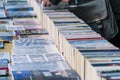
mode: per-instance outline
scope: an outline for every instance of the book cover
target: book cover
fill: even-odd
[[[119,49],[117,50],[101,50],[93,51],[95,50],[91,51],[81,51],[81,55],[82,54],[87,57],[98,56],[99,57],[100,56],[104,56],[102,57],[106,56],[110,57],[108,56],[120,56],[120,50]]]
[[[45,29],[40,25],[34,24],[28,25],[30,24],[26,25],[23,25],[23,26],[26,30],[30,30],[41,29]]]
[[[71,23],[80,23],[79,19],[78,21],[70,20],[72,19],[68,20],[62,19],[63,20],[57,19],[59,20],[55,19],[53,20],[54,24],[55,24],[68,23],[68,24]]]
[[[120,80],[120,77],[118,76],[113,76],[109,77],[106,77],[107,80]]]
[[[33,54],[29,55],[13,55],[11,56],[12,64],[20,63],[24,63],[37,62],[43,62],[56,61],[64,61],[66,60],[62,57],[64,56],[62,56],[58,53],[53,53],[55,54],[43,54],[31,55]]]
[[[21,1],[10,1],[10,2],[7,0],[7,2],[3,3],[6,5],[4,6],[16,5],[25,5],[29,3],[24,1],[19,2]]]
[[[35,71],[14,71],[12,72],[13,76],[13,79],[16,80],[24,80],[22,79],[31,80],[31,79],[38,80],[80,80],[80,78],[78,74],[73,70],[59,70],[53,71],[45,70],[41,71],[43,70],[39,70]]]
[[[45,58],[46,57],[48,61],[61,61],[65,60],[63,56],[63,54],[62,56],[59,52],[58,54],[45,54]]]
[[[13,40],[13,36],[0,36],[0,40],[4,42],[9,42]]]
[[[106,40],[104,39],[100,40],[80,40],[76,41],[78,40],[74,41],[69,41],[69,43],[75,47],[80,50],[105,50],[118,49],[118,48],[114,46]]]
[[[32,70],[52,70],[50,71],[59,70],[70,70],[71,68],[70,67],[66,61],[51,61],[47,62],[36,62],[22,63],[18,63],[10,65],[9,64],[10,69],[9,67],[10,71],[20,71],[23,70],[21,71]],[[48,66],[49,66],[49,67],[48,68]]]
[[[91,65],[95,66],[93,67],[97,67],[108,66],[120,66],[120,61],[115,62],[113,61],[109,62],[105,62],[95,63],[91,63]]]
[[[0,24],[0,31],[7,31],[7,28],[5,24]]]
[[[0,0],[0,8],[4,8],[4,1]]]
[[[3,76],[8,75],[8,60],[6,59],[0,59],[0,76]]]
[[[8,52],[0,52],[0,60],[3,59],[9,60],[7,61],[10,62],[10,53]]]
[[[112,71],[113,70],[109,71],[101,71],[100,74],[102,77],[107,77],[105,78],[112,77],[120,76],[120,70]]]
[[[33,7],[29,4],[21,4],[23,5],[19,4],[15,4],[17,5],[5,5],[5,9],[8,11],[33,11]]]
[[[6,26],[8,31],[12,31],[21,30],[25,30],[25,28],[21,25],[8,25]]]
[[[37,34],[39,35],[18,35],[16,36],[20,39],[27,38],[44,38],[51,39],[50,35],[48,34],[41,35]]]
[[[102,39],[102,37],[98,34],[92,30],[88,29],[80,29],[82,30],[78,29],[80,30],[64,30],[59,32],[68,40],[83,40],[96,39]]]
[[[53,45],[53,41],[49,39],[45,38],[30,38],[32,39],[28,38],[24,38],[24,39],[17,40],[13,40],[13,46],[17,48],[18,47],[26,47],[33,46],[46,45]]]
[[[5,13],[5,11],[2,7],[0,10],[0,19],[8,18],[7,17]]]
[[[29,35],[35,35],[39,34],[40,35],[44,34],[48,34],[48,31],[44,29],[33,29],[29,30],[17,30],[15,31],[17,35],[26,35],[24,34]]]
[[[7,0],[7,2],[28,2],[28,0]]]
[[[39,45],[37,46],[26,46],[22,47],[24,46],[20,47],[14,47],[14,45],[12,51],[13,53],[13,54],[17,55],[21,55],[24,54],[22,55],[26,54],[30,54],[28,55],[33,54],[41,54],[50,53],[48,54],[53,53],[59,53],[59,52],[55,45]]]
[[[15,36],[17,34],[13,31],[3,31],[5,32],[0,32],[0,36]]]
[[[4,48],[4,42],[2,41],[0,41],[0,49]]]
[[[40,25],[40,21],[36,18],[13,18],[13,24],[18,25]]]
[[[87,26],[56,26],[58,30],[59,28],[60,31],[65,30],[80,30],[78,29],[83,30],[91,30],[91,28],[90,27],[86,25]]]
[[[115,65],[109,65],[107,66],[102,66],[94,67],[97,71],[98,72],[103,72],[106,71],[104,72],[111,71],[116,71],[120,70],[120,66],[118,65],[113,66]]]
[[[5,24],[3,25],[12,24],[12,20],[10,19],[0,19],[0,24]]]
[[[35,12],[33,11],[7,11],[7,17],[12,18],[26,18],[24,17],[29,18],[36,17],[37,16]]]
[[[39,55],[13,55],[11,56],[12,64],[20,63],[24,63],[35,62],[46,62],[47,60],[43,57],[45,56],[41,55],[37,54]]]

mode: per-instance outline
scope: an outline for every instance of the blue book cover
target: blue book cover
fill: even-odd
[[[114,76],[120,76],[120,70],[116,70],[112,71],[113,70],[109,71],[101,71],[100,74],[102,77],[114,77],[112,76],[116,77]]]
[[[99,56],[97,57],[102,56],[109,56],[107,57],[112,56],[120,56],[120,50],[119,49],[117,50],[95,50],[87,51],[87,50],[85,51],[81,51],[81,55],[82,54],[87,57],[92,56],[97,56],[95,57]]]
[[[94,40],[77,40],[69,41],[69,43],[81,51],[84,50],[82,51],[89,50],[109,50],[116,49],[114,50],[118,49],[118,48],[114,46],[106,40],[104,39],[97,40],[93,39]]]
[[[0,19],[3,19],[8,17],[6,16],[4,8],[1,8],[0,11]]]
[[[22,1],[27,2],[28,2],[28,0],[7,0],[8,3],[9,1],[16,2],[24,2]]]
[[[16,80],[80,80],[80,78],[77,73],[73,70],[65,70],[59,71],[61,70],[56,71],[42,70],[44,71],[37,70],[35,71],[12,71],[13,79]]]
[[[33,11],[33,7],[28,4],[21,4],[23,5],[19,4],[15,4],[17,5],[6,5],[5,8],[7,11]]]
[[[4,48],[4,42],[2,41],[0,41],[0,48]]]
[[[7,17],[12,18],[27,18],[36,17],[37,16],[35,12],[33,11],[7,11]]]
[[[0,66],[1,70],[3,68],[8,68],[8,60],[6,59],[0,59]]]
[[[8,42],[13,40],[13,36],[0,36],[0,39],[4,42]]]
[[[114,66],[112,67],[116,66],[120,66],[120,61],[116,62],[114,61],[110,61],[112,62],[107,62],[95,63],[90,64],[96,67],[101,66],[101,67],[104,66]]]

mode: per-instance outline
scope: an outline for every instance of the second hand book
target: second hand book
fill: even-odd
[[[35,71],[12,71],[13,79],[14,80],[24,80],[22,79],[29,80],[81,80],[79,75],[73,70],[58,70],[54,71],[44,70],[35,70],[37,71],[33,70]]]

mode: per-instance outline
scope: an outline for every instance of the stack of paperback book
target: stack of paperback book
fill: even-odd
[[[29,3],[25,3],[27,2],[27,0],[23,1],[25,0],[21,1],[17,1],[11,0],[13,1],[7,1],[9,2],[5,4],[5,8],[7,16],[7,17],[11,18],[15,18],[26,17],[36,17],[36,14],[33,9],[33,5],[32,7]],[[14,2],[14,3],[13,4],[13,2]],[[21,4],[21,2],[22,2],[22,3]],[[10,3],[11,3],[11,4],[10,5]]]
[[[9,73],[8,63],[10,62],[10,56],[9,52],[0,52],[0,80],[10,80]]]
[[[7,40],[7,42],[12,40],[14,38],[12,37],[16,35],[14,31],[11,31],[7,30],[7,25],[11,25],[12,24],[12,20],[10,19],[0,19],[0,41],[2,41],[6,42]]]
[[[12,40],[14,38],[12,37],[16,35],[14,31],[11,31],[7,30],[7,25],[11,25],[12,24],[12,20],[10,19],[0,19],[0,40],[6,42],[7,40],[7,42]]]
[[[54,79],[61,80],[67,80],[65,79],[72,80],[80,80],[80,78],[77,73],[74,70],[73,71],[65,60],[64,58],[59,52],[55,46],[54,42],[51,40],[46,38],[42,38],[38,37],[39,38],[24,38],[17,40],[13,40],[13,51],[11,56],[12,64],[9,64],[10,74],[11,72],[13,80],[25,79],[30,80],[30,79],[39,80],[37,79],[46,80],[56,80]],[[20,76],[22,77],[19,77]]]
[[[14,26],[22,26],[21,29],[22,27],[21,31],[18,27],[18,30],[15,30],[16,34],[19,38],[23,37],[27,37],[33,35],[31,36],[35,35],[33,36],[38,35],[40,36],[41,35],[46,35],[47,37],[48,33],[47,30],[45,30],[40,24],[40,20],[39,22],[38,18],[13,18],[13,22]]]
[[[1,58],[2,54],[1,52],[0,57],[0,80],[9,80],[9,78],[7,77],[3,77],[5,75],[9,75],[9,73],[12,77],[12,80],[81,80],[80,77],[75,70],[72,69],[63,56],[58,50],[56,46],[54,41],[51,38],[51,37],[46,29],[42,27],[40,20],[35,16],[37,16],[34,10],[34,7],[29,4],[28,0],[7,0],[4,5],[4,9],[6,10],[7,18],[10,18],[8,19],[0,20],[1,22],[0,27],[1,31],[0,36],[14,36],[13,40],[11,41],[12,45],[12,50],[10,58],[8,58],[8,55],[4,53],[5,58]],[[0,45],[1,45],[2,48],[2,42]]]
[[[90,28],[85,22],[80,19],[77,18],[66,10],[41,10],[43,11],[42,14],[43,15],[42,20],[45,21],[47,21],[47,24],[46,24],[43,22],[43,26],[48,25],[51,25],[51,27],[46,27],[46,28],[50,34],[51,36],[52,34],[53,39],[56,40],[55,44],[58,44],[58,48],[63,54],[66,59],[72,68],[76,70],[79,74],[80,75],[82,80],[120,80],[120,57],[119,59],[120,50],[116,47],[111,44],[97,33]]]

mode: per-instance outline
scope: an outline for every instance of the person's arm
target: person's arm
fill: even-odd
[[[48,0],[40,0],[40,3],[42,3],[44,7],[45,6],[50,6],[51,4],[52,3]]]
[[[41,4],[42,2],[44,6],[50,6],[52,3],[54,5],[58,5],[61,1],[64,2],[69,2],[69,0],[40,0]]]

